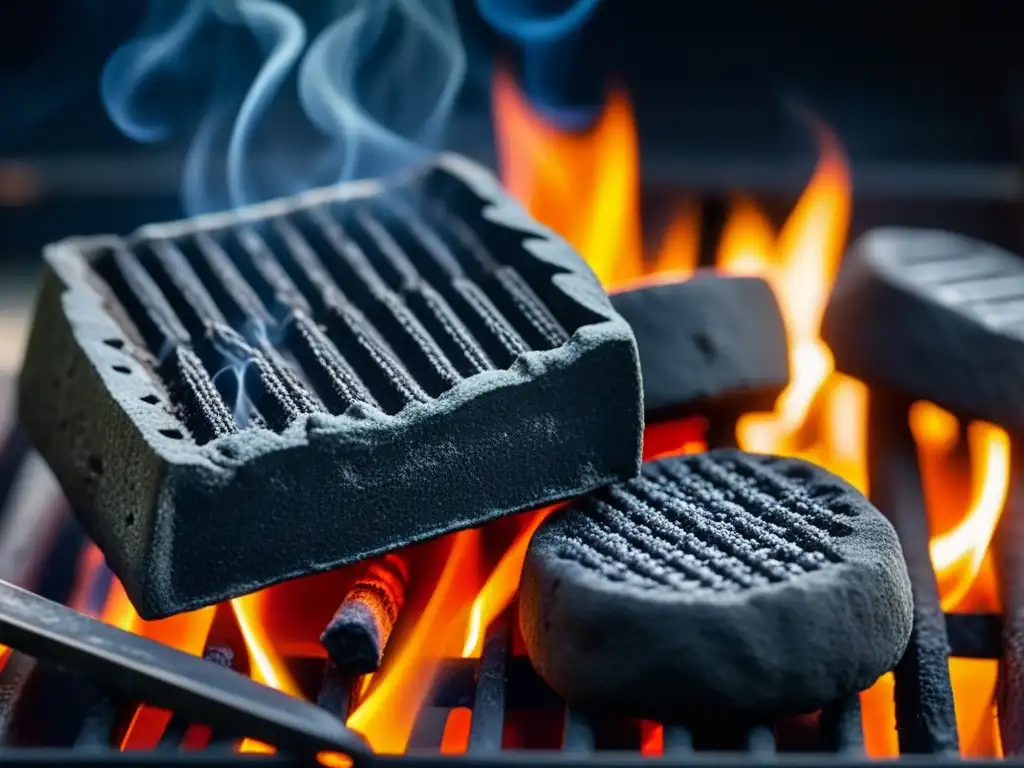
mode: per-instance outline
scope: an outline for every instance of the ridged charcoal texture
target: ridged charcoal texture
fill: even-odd
[[[859,238],[850,249],[833,291],[823,320],[822,337],[832,350],[838,369],[871,385],[935,403],[962,416],[994,422],[1011,429],[1024,429],[1024,260],[997,247],[948,232],[905,229],[877,229]]]
[[[644,400],[648,421],[725,409],[735,411],[770,410],[789,381],[788,347],[780,309],[768,284],[760,278],[723,276],[701,271],[684,281],[648,285],[617,293],[611,296],[613,306],[632,327],[637,340],[643,378]]]
[[[528,218],[487,173],[462,158],[444,154],[416,173],[384,182],[356,182],[238,211],[143,228],[128,238],[104,237],[66,240],[46,249],[44,277],[21,380],[21,412],[26,428],[52,467],[140,613],[149,619],[201,606],[295,576],[326,569],[632,476],[638,469],[642,410],[636,343],[586,265],[564,242]]]
[[[700,721],[725,717],[751,721],[814,710],[839,697],[862,690],[896,665],[907,645],[912,621],[910,582],[895,531],[860,493],[823,469],[798,460],[747,454],[730,449],[646,463],[639,478],[596,491],[555,513],[540,526],[529,545],[520,592],[521,627],[530,657],[541,676],[574,706],[670,721]]]

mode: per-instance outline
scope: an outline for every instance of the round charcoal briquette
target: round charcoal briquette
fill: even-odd
[[[827,471],[804,461],[750,454],[731,449],[646,463],[639,478],[579,498],[549,517],[534,534],[527,553],[520,590],[520,620],[527,651],[538,673],[573,706],[671,722],[727,718],[755,721],[786,714],[810,712],[839,697],[865,689],[900,660],[909,640],[913,611],[910,582],[897,537],[890,523],[855,489]]]

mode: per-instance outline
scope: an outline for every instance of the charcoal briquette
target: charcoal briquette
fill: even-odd
[[[685,280],[645,285],[613,294],[612,305],[632,327],[637,340],[643,379],[645,409],[649,422],[696,412],[769,410],[790,380],[787,341],[779,306],[768,284],[760,278],[722,275],[700,271]]]
[[[897,664],[909,640],[913,610],[909,577],[894,528],[860,493],[836,476],[808,462],[725,450],[647,462],[638,478],[582,496],[544,520],[528,547],[520,591],[520,623],[528,654],[538,673],[574,707],[673,722],[762,721],[781,715],[811,712],[842,696],[862,691]]]
[[[823,321],[821,335],[832,350],[838,370],[877,387],[912,398],[931,401],[963,417],[989,421],[1014,430],[1024,428],[1024,260],[993,245],[944,231],[885,228],[867,232],[851,246],[832,292]]]
[[[231,212],[145,227],[128,237],[78,237],[50,245],[20,383],[20,412],[26,430],[57,476],[81,520],[144,618],[158,618],[249,592],[282,580],[332,568],[633,476],[638,470],[643,419],[640,377],[634,337],[587,266],[564,241],[529,218],[488,173],[459,156],[443,155],[400,177],[340,185]]]

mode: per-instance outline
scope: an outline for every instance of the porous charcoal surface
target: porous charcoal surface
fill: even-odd
[[[144,227],[132,236],[74,239],[51,245],[21,380],[21,413],[28,431],[53,469],[142,616],[153,618],[216,602],[290,577],[320,571],[632,476],[638,470],[642,407],[635,340],[584,263],[563,241],[531,220],[486,172],[459,156],[444,155],[402,179],[341,185],[224,214]]]
[[[841,696],[863,690],[896,665],[906,647],[913,619],[909,577],[893,527],[858,491],[819,467],[797,460],[748,454],[731,449],[646,463],[639,478],[593,492],[553,514],[539,527],[528,548],[520,594],[521,627],[531,661],[544,679],[575,706],[671,721],[700,721],[720,717],[754,721],[784,714],[810,712]]]
[[[643,378],[645,408],[649,422],[689,413],[706,413],[728,408],[739,412],[770,409],[790,380],[787,340],[779,306],[768,284],[760,278],[718,275],[701,271],[686,280],[643,286],[611,295],[612,305],[632,327],[637,340]]]
[[[966,418],[982,419],[1012,429],[1024,429],[1024,260],[993,245],[943,231],[884,228],[868,232],[852,244],[831,295],[822,323],[822,337],[832,350],[838,370],[872,385],[935,403]]]

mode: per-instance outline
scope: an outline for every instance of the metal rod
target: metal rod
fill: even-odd
[[[348,716],[352,700],[353,687],[357,678],[351,674],[341,670],[329,659],[326,664],[323,682],[317,696],[317,705],[344,721]]]
[[[827,751],[849,754],[864,754],[864,741],[860,700],[856,693],[831,703],[822,709],[819,719],[822,747]]]
[[[728,214],[728,203],[725,197],[718,195],[711,195],[700,202],[700,220],[698,262],[699,267],[715,267],[717,252]]]
[[[750,729],[747,735],[747,748],[750,753],[757,755],[762,755],[774,754],[776,751],[775,735],[772,727],[767,725],[760,725]]]
[[[193,724],[187,714],[181,711],[176,711],[169,722],[163,733],[156,749],[175,751],[181,748],[189,727]],[[208,662],[224,668],[231,668],[234,657],[233,651],[225,646],[212,646],[204,652],[203,658]],[[211,741],[215,741],[215,734],[211,734]]]
[[[74,743],[75,749],[101,749],[108,750],[115,746],[112,742],[115,728],[117,724],[122,707],[118,699],[103,691],[98,696],[90,708]]]
[[[914,621],[909,645],[895,672],[895,707],[901,753],[958,754],[958,736],[948,664],[949,646],[936,580],[929,553],[929,528],[916,446],[908,422],[909,400],[891,394],[872,392],[869,403],[868,444],[869,479],[872,501],[890,520],[899,536],[911,581],[914,603]]]
[[[203,723],[242,735],[254,734],[280,748],[306,754],[327,750],[345,753],[356,760],[370,753],[364,741],[332,716],[312,704],[251,681],[245,677],[159,643],[111,626],[0,580],[0,643],[19,648],[43,662],[69,668],[98,684],[117,687],[117,693],[131,700],[141,700],[159,708],[187,711]]]
[[[944,617],[950,646],[950,656],[961,658],[990,659],[999,659],[1002,652],[1002,642],[1003,620],[999,614],[991,613],[946,613]],[[996,541],[1000,540],[997,534]]]
[[[1016,757],[1024,753],[1024,537],[1024,446],[1019,439],[1013,439],[1011,454],[1011,485],[997,531],[993,541],[1003,605],[1002,648],[997,687],[997,716],[1003,751],[1006,757]]]
[[[501,750],[505,716],[507,659],[509,651],[511,623],[510,612],[506,611],[504,615],[492,623],[486,634],[479,667],[473,705],[468,747],[470,753],[493,753]]]
[[[11,730],[15,720],[19,703],[23,694],[37,667],[36,660],[26,654],[11,650],[0,661],[0,747],[11,742]]]
[[[596,746],[596,734],[591,719],[586,715],[567,706],[565,714],[563,746],[563,751],[567,753],[578,753],[583,754],[593,752]]]
[[[693,735],[688,727],[680,725],[666,725],[663,726],[663,751],[665,755],[679,755],[688,754],[693,752]]]

